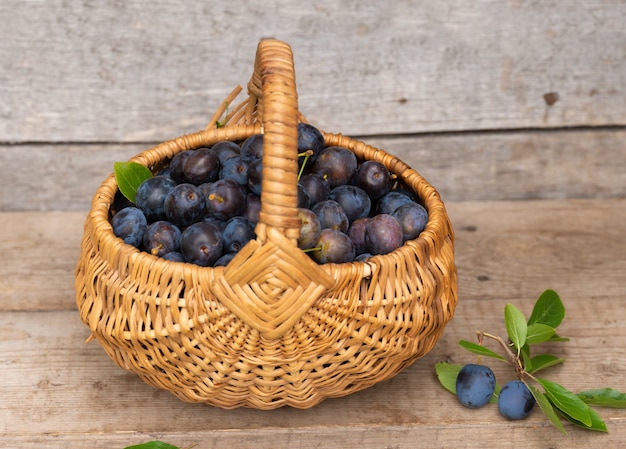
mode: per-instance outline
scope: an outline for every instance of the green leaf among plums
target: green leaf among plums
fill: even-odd
[[[456,380],[460,370],[463,368],[464,364],[459,364],[444,362],[439,362],[435,364],[435,369],[438,380],[443,387],[451,393],[456,395]],[[489,402],[493,403],[497,403],[497,397],[501,388],[499,384],[497,383],[493,394]]]
[[[456,364],[444,362],[439,362],[435,364],[435,370],[439,381],[443,387],[451,393],[456,394],[456,380],[459,372],[463,366],[462,364]]]
[[[143,181],[152,177],[153,176],[150,170],[143,165],[136,162],[132,162],[118,162],[114,163],[114,170],[116,181],[120,191],[127,199],[133,203],[135,203],[135,199],[136,191]]]
[[[558,295],[553,290],[545,290],[536,302],[531,317],[527,320],[519,309],[511,304],[505,306],[504,317],[508,340],[493,334],[481,331],[477,332],[478,344],[463,340],[458,341],[459,346],[479,356],[489,357],[505,361],[512,367],[516,375],[528,388],[536,403],[549,420],[561,433],[565,434],[563,419],[584,429],[602,432],[608,431],[605,423],[592,406],[616,408],[626,408],[626,393],[610,388],[603,388],[588,390],[576,394],[555,382],[533,376],[536,372],[564,363],[565,359],[552,354],[543,353],[532,357],[531,350],[535,344],[569,340],[556,334],[556,329],[561,323],[565,314],[564,307]],[[436,367],[439,380],[448,391],[456,394],[456,378],[464,365],[441,362]],[[490,340],[498,344],[505,356],[483,346],[485,340]],[[496,389],[489,402],[499,404],[500,389],[496,383]]]

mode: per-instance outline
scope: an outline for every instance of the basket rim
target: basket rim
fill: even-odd
[[[419,172],[397,157],[379,148],[371,146],[363,141],[346,136],[340,133],[336,134],[320,130],[329,144],[345,147],[356,153],[357,148],[359,159],[374,160],[382,163],[419,197],[428,212],[428,221],[424,230],[419,236],[406,242],[400,247],[388,254],[374,255],[366,261],[353,261],[340,264],[330,263],[319,265],[321,268],[340,265],[364,266],[363,276],[368,277],[376,266],[391,260],[407,244],[428,241],[440,241],[434,235],[447,233],[454,241],[454,234],[444,203],[436,189]],[[92,205],[87,221],[97,242],[97,247],[102,249],[104,254],[110,254],[109,263],[113,262],[113,253],[119,259],[122,254],[127,261],[131,259],[136,263],[152,263],[163,261],[166,266],[178,267],[182,269],[215,270],[220,271],[226,267],[203,267],[187,262],[168,261],[127,244],[114,235],[110,220],[111,209],[115,195],[118,191],[114,173],[111,173],[101,184],[92,198]],[[162,142],[133,156],[129,161],[137,162],[152,170],[179,152],[209,146],[221,140],[241,141],[253,134],[263,132],[259,123],[230,125],[212,130],[202,130]],[[370,157],[366,158],[361,157],[366,151]],[[302,251],[295,246],[295,250]]]

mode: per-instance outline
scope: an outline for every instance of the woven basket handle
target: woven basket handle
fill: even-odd
[[[244,246],[224,269],[222,276],[211,277],[216,270],[206,271],[207,277],[205,285],[225,306],[247,324],[269,339],[279,338],[291,328],[319,297],[335,284],[333,277],[318,265],[306,254],[298,249],[297,242],[300,233],[301,221],[298,217],[297,194],[298,157],[297,153],[298,123],[301,116],[298,112],[298,108],[292,51],[284,42],[269,39],[260,41],[257,51],[254,72],[249,85],[250,102],[256,109],[253,115],[262,122],[263,138],[261,209],[258,223],[255,229],[257,238]]]
[[[258,45],[253,75],[250,84],[255,85],[255,80],[259,80],[262,90],[257,106],[257,115],[261,120],[264,136],[263,141],[261,206],[257,236],[262,242],[265,238],[265,226],[280,229],[287,238],[296,240],[299,236],[301,222],[297,214],[297,199],[298,165],[297,145],[298,133],[297,128],[299,112],[292,50],[288,44],[274,39],[263,39]]]

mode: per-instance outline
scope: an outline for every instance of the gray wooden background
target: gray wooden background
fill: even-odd
[[[310,3],[285,0],[208,2],[175,1],[1,0],[0,11],[0,210],[87,210],[96,187],[112,170],[113,161],[124,160],[156,143],[203,128],[215,109],[235,85],[248,82],[259,38],[271,36],[288,42],[294,50],[300,108],[309,121],[325,130],[359,137],[400,157],[424,175],[448,201],[620,197],[626,196],[626,2],[621,0],[563,1],[484,0],[480,1],[390,1],[322,0]]]

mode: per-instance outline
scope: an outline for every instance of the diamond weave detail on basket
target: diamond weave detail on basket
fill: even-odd
[[[263,243],[253,240],[242,249],[229,264],[221,278],[210,286],[217,298],[243,321],[260,332],[265,337],[270,339],[279,337],[295,324],[300,318],[325,291],[334,285],[334,280],[307,255],[295,247],[291,241],[278,232],[269,233],[267,240]]]

